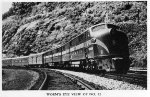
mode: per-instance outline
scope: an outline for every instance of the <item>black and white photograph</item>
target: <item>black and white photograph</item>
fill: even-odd
[[[133,90],[148,91],[148,76],[147,53],[147,13],[148,1],[102,1],[98,0],[94,1],[78,1],[26,1],[22,2],[16,1],[2,1],[1,14],[2,18],[1,25],[1,47],[1,77],[2,81],[1,83],[3,96],[6,97],[7,92],[28,92],[32,91],[45,92],[44,97],[53,96],[57,97],[61,96],[82,96],[84,97],[89,96],[94,97],[96,96],[101,97],[106,94],[101,93],[100,91],[124,91]],[[83,92],[89,90],[92,92]],[[65,91],[67,92],[56,92],[59,91]],[[40,97],[33,95],[36,97]]]

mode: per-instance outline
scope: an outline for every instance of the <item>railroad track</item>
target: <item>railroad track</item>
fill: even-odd
[[[63,75],[71,79],[73,82],[81,87],[81,90],[94,90],[96,89],[92,87],[78,78],[70,74],[64,73],[63,74]]]
[[[123,74],[107,73],[102,77],[104,77],[112,79],[121,81],[130,83],[131,84],[139,85],[145,88],[147,88],[147,76],[144,74],[145,75],[133,73],[124,74],[123,76]],[[59,73],[70,79],[74,84],[77,84],[80,88],[80,90],[97,90],[97,88],[92,86],[92,85],[84,81],[80,78],[76,76],[70,74],[57,71],[53,70],[51,71],[56,71],[54,72]],[[42,90],[45,85],[46,87],[47,82],[47,78],[46,78],[41,85],[38,90]],[[49,69],[41,69],[42,72],[45,72],[46,77],[47,76],[46,72],[47,73]],[[101,76],[100,74],[99,76]]]
[[[97,90],[91,86],[79,78],[73,75],[67,73],[63,73],[58,71],[52,70],[55,72],[60,73],[66,77],[72,80],[73,83],[76,84],[82,88],[79,90]]]
[[[48,73],[44,72],[44,77],[45,77],[41,85],[38,90],[42,90],[47,81],[47,74]]]
[[[43,90],[47,82],[47,73],[39,69],[30,69],[37,72],[38,72],[40,77],[39,78],[35,85],[29,89],[32,90]]]
[[[80,87],[80,90],[97,90],[91,86],[79,78],[76,77],[76,76],[69,74],[60,72],[53,70],[51,71],[53,71],[64,76],[65,77],[69,79],[75,84]],[[48,78],[48,74],[49,70],[47,69],[40,69],[40,71],[44,72],[46,76],[45,80],[43,82],[39,88],[38,90],[44,90],[42,89],[47,90],[48,86],[47,85],[48,81],[50,81]],[[44,88],[43,89],[43,87],[44,87]],[[46,88],[45,89],[45,87],[46,87]]]

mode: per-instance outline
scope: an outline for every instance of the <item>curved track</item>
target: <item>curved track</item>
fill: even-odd
[[[43,83],[41,85],[38,90],[42,90],[44,86],[45,85],[47,80],[47,76],[46,72],[44,72],[44,76],[45,76]]]
[[[44,89],[44,87],[46,83],[47,79],[47,75],[46,72],[43,71],[39,69],[30,69],[39,73],[39,78],[34,86],[29,89],[32,90],[40,90]]]
[[[60,72],[53,70],[52,71],[59,74],[60,74],[65,77],[69,79],[74,83],[72,84],[75,84],[79,87],[81,88],[78,90],[96,90],[93,86],[89,85],[89,83],[84,81],[81,79],[73,75],[65,73]],[[49,83],[46,83],[51,80],[47,80],[49,79],[47,77],[45,81],[43,81],[43,86],[42,84],[40,89],[39,87],[39,90],[44,89],[41,87],[45,87],[45,85]],[[48,71],[52,69],[41,69],[41,71],[46,73],[48,76]],[[48,88],[48,85],[47,86]]]
[[[63,75],[69,78],[76,84],[80,86],[82,90],[94,90],[96,89],[92,87],[78,78],[70,74],[63,73]]]

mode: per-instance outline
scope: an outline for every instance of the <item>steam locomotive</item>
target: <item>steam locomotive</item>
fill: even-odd
[[[16,58],[10,58],[2,60],[3,64],[3,66],[13,66],[32,67],[43,67],[62,68],[74,68],[83,70],[102,71],[110,72],[125,73],[129,70],[130,65],[129,54],[128,43],[128,39],[125,33],[119,30],[119,27],[115,25],[111,24],[102,23],[100,24],[94,25],[72,39],[68,42],[63,45],[56,48],[55,49],[40,53],[33,55]]]

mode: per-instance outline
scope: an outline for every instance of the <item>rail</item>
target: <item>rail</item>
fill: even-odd
[[[40,77],[39,78],[35,84],[29,89],[31,90],[43,90],[45,85],[46,85],[47,77],[47,73],[39,69],[29,69],[37,72],[38,72]]]
[[[63,75],[69,78],[76,84],[80,86],[82,90],[94,90],[96,89],[92,87],[84,82],[78,78],[77,78],[70,74],[63,73]]]
[[[42,90],[45,84],[47,79],[47,75],[46,72],[44,72],[44,76],[45,78],[38,90]]]

